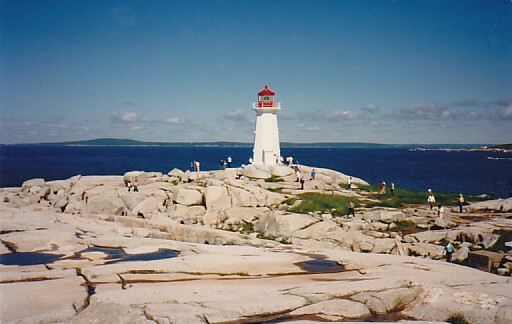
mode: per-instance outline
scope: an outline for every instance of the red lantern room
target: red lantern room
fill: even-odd
[[[267,85],[265,85],[264,89],[259,92],[258,93],[258,107],[262,108],[265,107],[274,107],[274,98],[275,92],[269,89]]]

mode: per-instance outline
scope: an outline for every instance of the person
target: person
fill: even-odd
[[[253,160],[251,156],[248,160],[248,164],[251,165],[249,164],[253,164]]]
[[[220,160],[220,168],[221,170],[225,170],[225,161],[224,160]]]
[[[299,189],[304,190],[304,185],[305,181],[303,177],[301,177],[300,180],[301,188]]]
[[[402,241],[403,241],[403,235],[401,231],[400,231],[396,234],[395,239],[396,251],[397,255],[405,255],[405,251],[404,248]]]
[[[459,212],[462,213],[463,211],[464,198],[462,194],[460,192],[458,200],[459,206]]]
[[[452,260],[452,255],[455,249],[453,244],[449,241],[446,241],[447,243],[445,247],[444,248],[444,252],[443,252],[446,256],[446,260],[447,262],[451,262]]]
[[[351,213],[354,218],[355,216],[355,206],[353,202],[354,201],[349,201],[348,206],[348,211],[346,217],[350,217],[349,216]]]
[[[128,192],[130,192],[131,188],[132,185],[130,180],[128,180],[127,183]]]
[[[199,172],[200,170],[200,162],[199,161],[195,161],[196,170],[195,171]]]
[[[293,163],[293,157],[290,156],[289,159],[289,165],[292,165]]]
[[[138,192],[138,181],[135,179],[133,184],[134,190],[132,191],[137,192]]]
[[[230,168],[231,168],[232,160],[231,156],[228,156],[227,159],[227,167]]]
[[[390,187],[391,194],[393,194],[395,189],[395,186],[393,182],[391,182]]]
[[[430,207],[430,209],[432,209],[436,202],[435,198],[430,188],[429,191],[429,195],[427,201],[429,203]]]
[[[350,190],[351,189],[352,181],[352,177],[349,177],[347,184],[347,188]]]
[[[297,167],[296,169],[296,173],[295,171],[296,177],[296,181],[294,182],[299,182],[301,178],[301,174],[299,169]]]
[[[311,180],[314,180],[315,178],[316,173],[315,169],[312,169],[311,174]]]
[[[381,181],[380,184],[380,194],[384,194],[386,191],[386,183],[383,181]]]
[[[444,215],[444,209],[440,204],[438,207],[438,214],[439,218],[443,219]]]

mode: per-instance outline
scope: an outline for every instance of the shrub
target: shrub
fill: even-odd
[[[468,321],[463,314],[459,313],[454,313],[456,314],[452,314],[447,318],[446,322],[454,324],[470,324],[472,323]]]
[[[284,179],[280,177],[277,177],[273,175],[269,177],[264,180],[266,182],[284,182]]]

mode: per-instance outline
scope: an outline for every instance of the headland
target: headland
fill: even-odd
[[[1,321],[7,323],[88,323],[108,321],[112,323],[236,323],[290,321],[307,323],[364,321],[442,322],[455,318],[464,318],[473,323],[507,323],[512,315],[512,283],[510,276],[512,265],[510,234],[512,230],[512,198],[478,202],[476,197],[466,197],[461,213],[454,196],[435,193],[445,212],[428,206],[426,192],[423,201],[409,202],[410,194],[397,190],[380,192],[363,180],[331,170],[305,166],[295,167],[284,166],[268,167],[251,165],[243,168],[193,172],[174,169],[167,173],[134,171],[121,176],[76,176],[66,180],[50,181],[35,179],[25,181],[21,187],[0,189],[1,255]],[[452,242],[456,248],[449,263],[445,259],[445,242]],[[346,215],[349,202],[355,205],[354,215]]]

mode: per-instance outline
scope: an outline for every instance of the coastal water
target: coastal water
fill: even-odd
[[[458,192],[469,194],[493,194],[497,197],[507,198],[512,187],[512,153],[459,151],[411,151],[406,148],[305,148],[282,148],[282,156],[293,156],[295,161],[301,164],[331,169],[363,179],[373,184],[377,184],[382,180],[388,183],[394,182],[396,187],[418,190],[430,188],[435,191]],[[219,169],[219,160],[232,156],[234,168],[246,163],[253,152],[251,147],[200,147],[194,146],[184,147],[162,146],[78,146],[24,145],[2,145],[0,149],[0,187],[20,186],[26,179],[41,178],[48,180],[65,179],[75,175],[121,175],[126,172],[135,170],[167,172],[174,168],[185,170],[190,169],[190,162],[194,160],[200,161],[202,170],[210,170]]]

